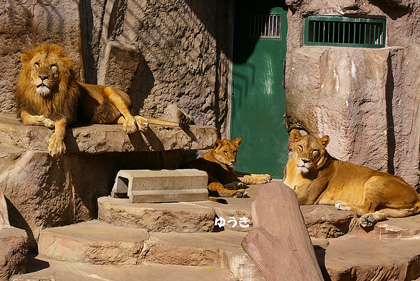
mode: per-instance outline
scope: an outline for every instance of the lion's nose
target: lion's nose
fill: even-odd
[[[310,160],[309,159],[301,158],[302,162],[306,163],[305,164],[309,162]]]
[[[48,78],[48,76],[44,74],[40,74],[42,75],[38,75],[41,80],[44,80]]]

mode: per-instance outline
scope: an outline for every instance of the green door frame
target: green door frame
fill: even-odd
[[[283,168],[287,161],[288,156],[287,143],[288,137],[285,127],[285,120],[283,116],[286,110],[285,105],[284,73],[283,72],[286,53],[287,19],[287,6],[279,0],[263,1],[258,2],[249,0],[235,1],[235,14],[233,52],[232,81],[230,131],[231,139],[240,136],[243,140],[238,155],[238,162],[236,169],[243,172],[260,173],[267,173],[276,178],[283,178]],[[280,17],[280,34],[275,33],[278,17]],[[260,34],[255,34],[255,29],[261,30]],[[274,31],[266,32],[267,28]],[[274,16],[269,19],[269,14]]]

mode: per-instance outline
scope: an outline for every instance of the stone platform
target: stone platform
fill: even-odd
[[[213,272],[221,275],[211,275],[212,280],[232,280],[260,281],[264,280],[260,272],[240,246],[243,239],[252,226],[251,205],[262,186],[252,186],[247,190],[252,198],[228,198],[228,204],[222,204],[210,201],[175,203],[128,203],[129,199],[103,197],[98,199],[99,211],[98,220],[84,222],[69,226],[46,229],[41,232],[39,243],[39,256],[35,258],[50,264],[40,271],[33,268],[33,257],[28,264],[29,274],[16,275],[13,280],[44,280],[52,276],[67,281],[73,276],[79,280],[115,279],[115,270],[119,267],[121,279],[130,280],[195,280],[206,280]],[[337,210],[332,206],[301,206],[302,213],[320,265],[326,280],[415,280],[420,277],[420,215],[405,218],[391,219],[379,223],[373,228],[366,230],[358,227],[356,213]],[[233,217],[237,220],[246,217],[250,219],[249,227],[233,226]],[[153,269],[159,270],[159,279],[145,279],[139,278]],[[215,225],[216,218],[223,218],[227,221],[222,229]],[[138,272],[139,279],[130,279],[132,272]],[[178,275],[184,269],[188,277]],[[66,271],[69,279],[64,278]]]
[[[212,148],[217,139],[217,128],[191,125],[187,130],[174,125],[161,125],[151,124],[147,132],[138,132],[128,135],[123,130],[121,125],[93,125],[68,128],[65,139],[67,150],[65,154],[55,158],[51,157],[47,152],[48,141],[53,131],[45,127],[33,126],[24,126],[14,115],[0,114],[0,187],[6,196],[11,225],[26,230],[32,249],[36,246],[40,229],[48,227],[61,226],[97,218],[97,198],[109,195],[118,171],[132,169],[173,169],[178,167],[185,156],[191,151]]]

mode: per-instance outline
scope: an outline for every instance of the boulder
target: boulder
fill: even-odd
[[[323,280],[322,274],[301,212],[294,191],[279,181],[265,185],[262,189],[252,205],[252,215],[254,227],[245,238],[242,243],[242,246],[260,270],[266,279],[272,281],[289,280]]]
[[[4,227],[0,229],[0,280],[4,281],[9,280],[9,277],[15,274],[25,273],[28,251],[28,243],[27,236],[24,230],[19,229],[12,227]]]

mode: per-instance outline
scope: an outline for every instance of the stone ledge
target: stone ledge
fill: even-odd
[[[123,130],[121,125],[100,125],[96,124],[94,125],[68,128],[65,140],[68,153],[86,153],[93,154],[109,152],[161,151],[178,150],[193,150],[208,149],[212,147],[217,139],[217,129],[213,127],[192,125],[189,129],[183,129],[177,126],[150,124],[150,129],[146,132],[138,132],[128,135]],[[14,115],[0,114],[0,143],[16,147],[27,150],[47,152],[48,143],[53,131],[45,127],[29,126],[23,125]]]

